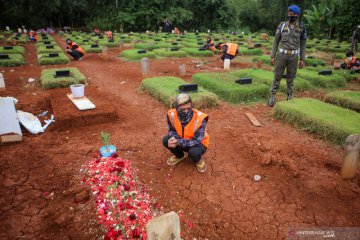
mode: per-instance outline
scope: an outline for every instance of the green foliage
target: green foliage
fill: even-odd
[[[91,45],[82,45],[83,50],[87,53],[98,53],[102,52],[102,48],[101,50],[100,46],[96,47],[92,47]]]
[[[188,55],[198,57],[210,57],[214,55],[215,54],[211,51],[207,50],[199,50],[199,48],[182,48],[181,50],[186,52]]]
[[[40,79],[42,87],[45,89],[58,88],[67,87],[73,84],[84,83],[85,81],[85,77],[78,69],[74,68],[56,68],[52,69],[42,70]],[[70,77],[55,77],[56,73],[56,71],[60,71],[63,70],[70,70]]]
[[[101,140],[103,144],[103,146],[105,146],[107,150],[108,151],[109,151],[110,137],[110,133],[106,132],[103,132],[102,130],[101,135]]]
[[[300,129],[313,133],[315,133],[328,141],[342,145],[349,134],[360,134],[360,114],[353,111],[325,103],[318,100],[305,98],[300,99],[294,99],[290,101],[279,102],[275,105],[274,114],[275,117],[287,123],[289,123]]]
[[[141,84],[141,90],[145,91],[154,97],[159,100],[167,106],[170,106],[174,98],[180,93],[176,91],[180,85],[186,84],[188,83],[179,78],[173,77],[157,77],[155,78],[148,78],[143,80]],[[200,86],[197,93],[189,93],[196,108],[203,108],[212,107],[217,105],[217,99],[216,95],[206,90],[201,87]]]
[[[19,54],[24,55],[25,51],[24,47],[20,46],[13,46],[12,45],[13,49],[5,49],[4,47],[0,47],[0,54]]]
[[[339,106],[360,112],[360,92],[358,91],[335,91],[330,93],[325,96],[325,101]]]
[[[251,55],[256,56],[254,55],[258,56],[263,54],[263,53],[260,48],[249,49],[246,47],[241,46],[240,48],[239,46],[239,51],[240,55]]]
[[[221,98],[231,103],[251,102],[261,100],[267,98],[269,89],[266,85],[259,83],[258,84],[242,85],[235,83],[238,77],[227,73],[199,73],[194,75],[193,76],[193,82],[197,83],[203,87],[217,94]]]
[[[6,67],[17,66],[25,64],[24,57],[20,54],[8,54],[9,58],[10,59],[0,59],[0,67]]]

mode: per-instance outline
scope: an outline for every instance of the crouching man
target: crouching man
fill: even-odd
[[[206,130],[206,125],[208,121],[208,115],[192,108],[193,106],[192,101],[189,95],[182,93],[177,96],[173,105],[174,108],[168,111],[167,117],[168,127],[169,127],[168,134],[163,139],[163,145],[168,149],[169,149],[174,156],[167,160],[167,165],[175,165],[186,158],[184,152],[187,152],[189,157],[196,166],[199,172],[205,172],[207,168],[207,165],[203,159],[201,159],[202,155],[206,152],[209,142],[209,136]]]

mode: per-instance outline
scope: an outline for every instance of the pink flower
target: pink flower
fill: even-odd
[[[138,219],[137,218],[136,214],[134,213],[132,213],[129,217],[131,221]]]
[[[115,164],[119,167],[124,168],[125,167],[125,163],[122,161],[117,161]]]
[[[123,184],[124,189],[125,191],[129,191],[130,190],[130,186],[129,185],[125,183],[126,184]]]
[[[105,234],[104,239],[105,240],[116,240],[116,239],[118,235],[118,233],[112,228]]]

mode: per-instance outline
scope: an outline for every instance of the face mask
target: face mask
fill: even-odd
[[[290,22],[295,22],[298,18],[298,16],[288,16]]]
[[[347,58],[349,62],[350,61],[352,60],[352,57],[349,57]]]
[[[181,119],[185,119],[184,120],[189,118],[192,114],[192,108],[191,108],[186,112],[182,111],[179,107],[178,112],[178,113]]]

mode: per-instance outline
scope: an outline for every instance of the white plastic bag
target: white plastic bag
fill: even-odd
[[[38,118],[32,114],[27,112],[25,112],[18,110],[17,113],[18,118],[20,123],[30,132],[33,134],[36,134],[44,132],[44,130]]]

